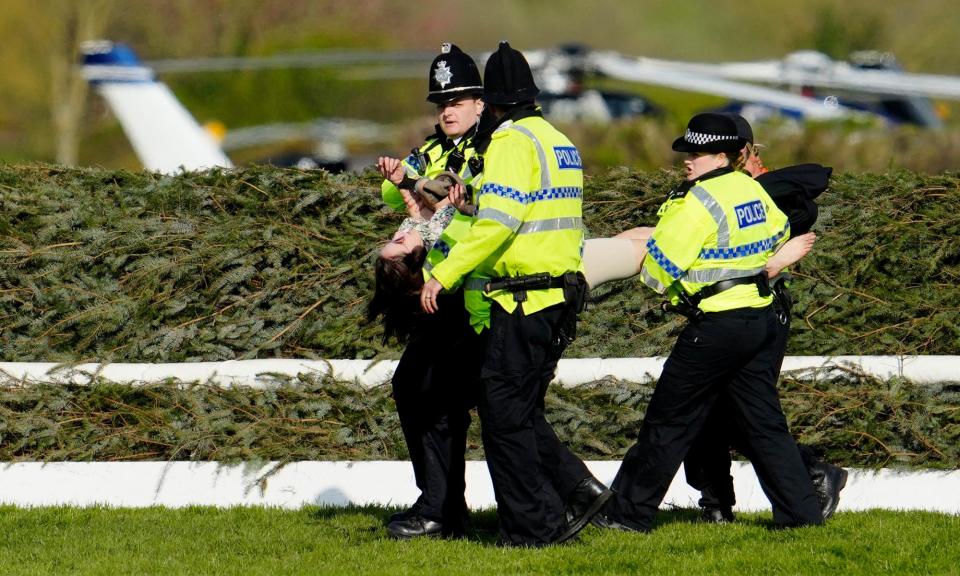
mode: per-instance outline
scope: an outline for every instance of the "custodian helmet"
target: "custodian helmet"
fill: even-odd
[[[465,96],[482,96],[483,88],[479,71],[473,59],[454,44],[444,43],[441,47],[441,54],[436,57],[431,65],[429,75],[429,88],[427,100],[438,104],[450,101]]]
[[[509,42],[503,41],[487,61],[485,68],[484,101],[489,104],[501,106],[510,106],[534,100],[540,91],[535,82],[529,65],[521,52],[510,47]]]

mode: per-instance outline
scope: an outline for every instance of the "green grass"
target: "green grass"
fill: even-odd
[[[466,540],[397,542],[387,538],[381,522],[393,510],[382,508],[305,508],[297,511],[257,508],[119,509],[35,508],[0,507],[0,574],[174,574],[506,574],[751,574],[755,573],[790,574],[960,573],[960,517],[933,513],[877,511],[839,514],[824,527],[779,531],[770,529],[770,514],[743,514],[733,525],[715,526],[695,523],[693,510],[677,510],[661,513],[659,529],[647,535],[604,532],[588,526],[577,543],[543,550],[502,549],[495,546],[496,515],[488,511],[473,514],[473,527]]]

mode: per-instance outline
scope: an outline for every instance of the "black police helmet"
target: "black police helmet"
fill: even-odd
[[[754,143],[754,137],[751,125],[741,114],[731,113],[729,115],[733,120],[737,128],[738,137],[739,136],[744,139],[747,143],[752,144]]]
[[[483,88],[479,70],[472,58],[455,45],[446,43],[441,46],[441,54],[434,59],[430,67],[428,101],[439,104],[466,96],[480,97],[483,93]]]
[[[702,113],[695,116],[689,121],[685,134],[674,141],[672,147],[674,151],[693,153],[699,152],[737,154],[746,144],[746,139],[740,136],[735,122],[729,115],[717,113]]]
[[[508,42],[502,41],[499,46],[498,50],[492,54],[486,63],[484,75],[485,79],[483,98],[486,103],[499,106],[510,106],[534,100],[540,91],[534,81],[533,75],[528,63],[521,52],[510,47]]]

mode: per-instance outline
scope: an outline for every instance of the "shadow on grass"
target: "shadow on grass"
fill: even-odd
[[[305,510],[309,522],[315,524],[333,524],[343,530],[343,535],[349,539],[356,538],[364,541],[387,538],[386,525],[391,514],[405,510],[401,507],[387,507],[375,505],[358,506],[358,504],[344,507],[331,506],[313,507]],[[464,540],[487,546],[495,546],[499,537],[498,528],[498,517],[495,509],[486,509],[471,512]],[[674,508],[666,510],[662,510],[657,514],[654,529],[662,528],[672,524],[703,524],[699,508]],[[736,524],[772,530],[783,530],[782,526],[775,524],[770,517],[749,514],[737,516]]]
[[[658,512],[655,522],[654,529],[675,523],[692,524],[711,524],[702,518],[700,508],[683,508],[677,507]],[[740,525],[765,529],[775,531],[787,530],[791,527],[775,523],[769,515],[758,515],[753,513],[737,514],[734,523]]]
[[[315,524],[339,524],[344,530],[347,537],[354,534],[366,540],[369,536],[388,537],[385,528],[390,516],[406,509],[401,507],[387,507],[375,505],[330,506],[312,507],[305,510],[310,523]],[[493,508],[471,512],[468,527],[464,539],[484,545],[495,545],[498,535],[498,522],[496,512]],[[354,525],[348,529],[347,524]]]

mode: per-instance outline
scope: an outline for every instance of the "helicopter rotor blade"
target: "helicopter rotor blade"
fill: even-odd
[[[628,58],[614,52],[596,52],[587,57],[593,69],[608,76],[623,80],[664,86],[682,90],[713,94],[739,100],[771,105],[780,108],[792,110],[812,119],[835,119],[850,116],[856,112],[841,105],[831,105],[800,95],[764,87],[719,78],[714,75],[700,75],[689,72],[681,72],[668,69],[659,61],[650,62],[645,59]]]
[[[713,64],[651,60],[650,64],[659,68],[699,75],[708,75],[729,80],[747,81],[797,86],[808,86],[826,89],[844,90],[882,95],[927,97],[960,100],[960,76],[911,73],[896,69],[863,69],[846,62],[835,61],[823,54],[811,51],[800,51],[789,55],[782,60],[724,63]]]

